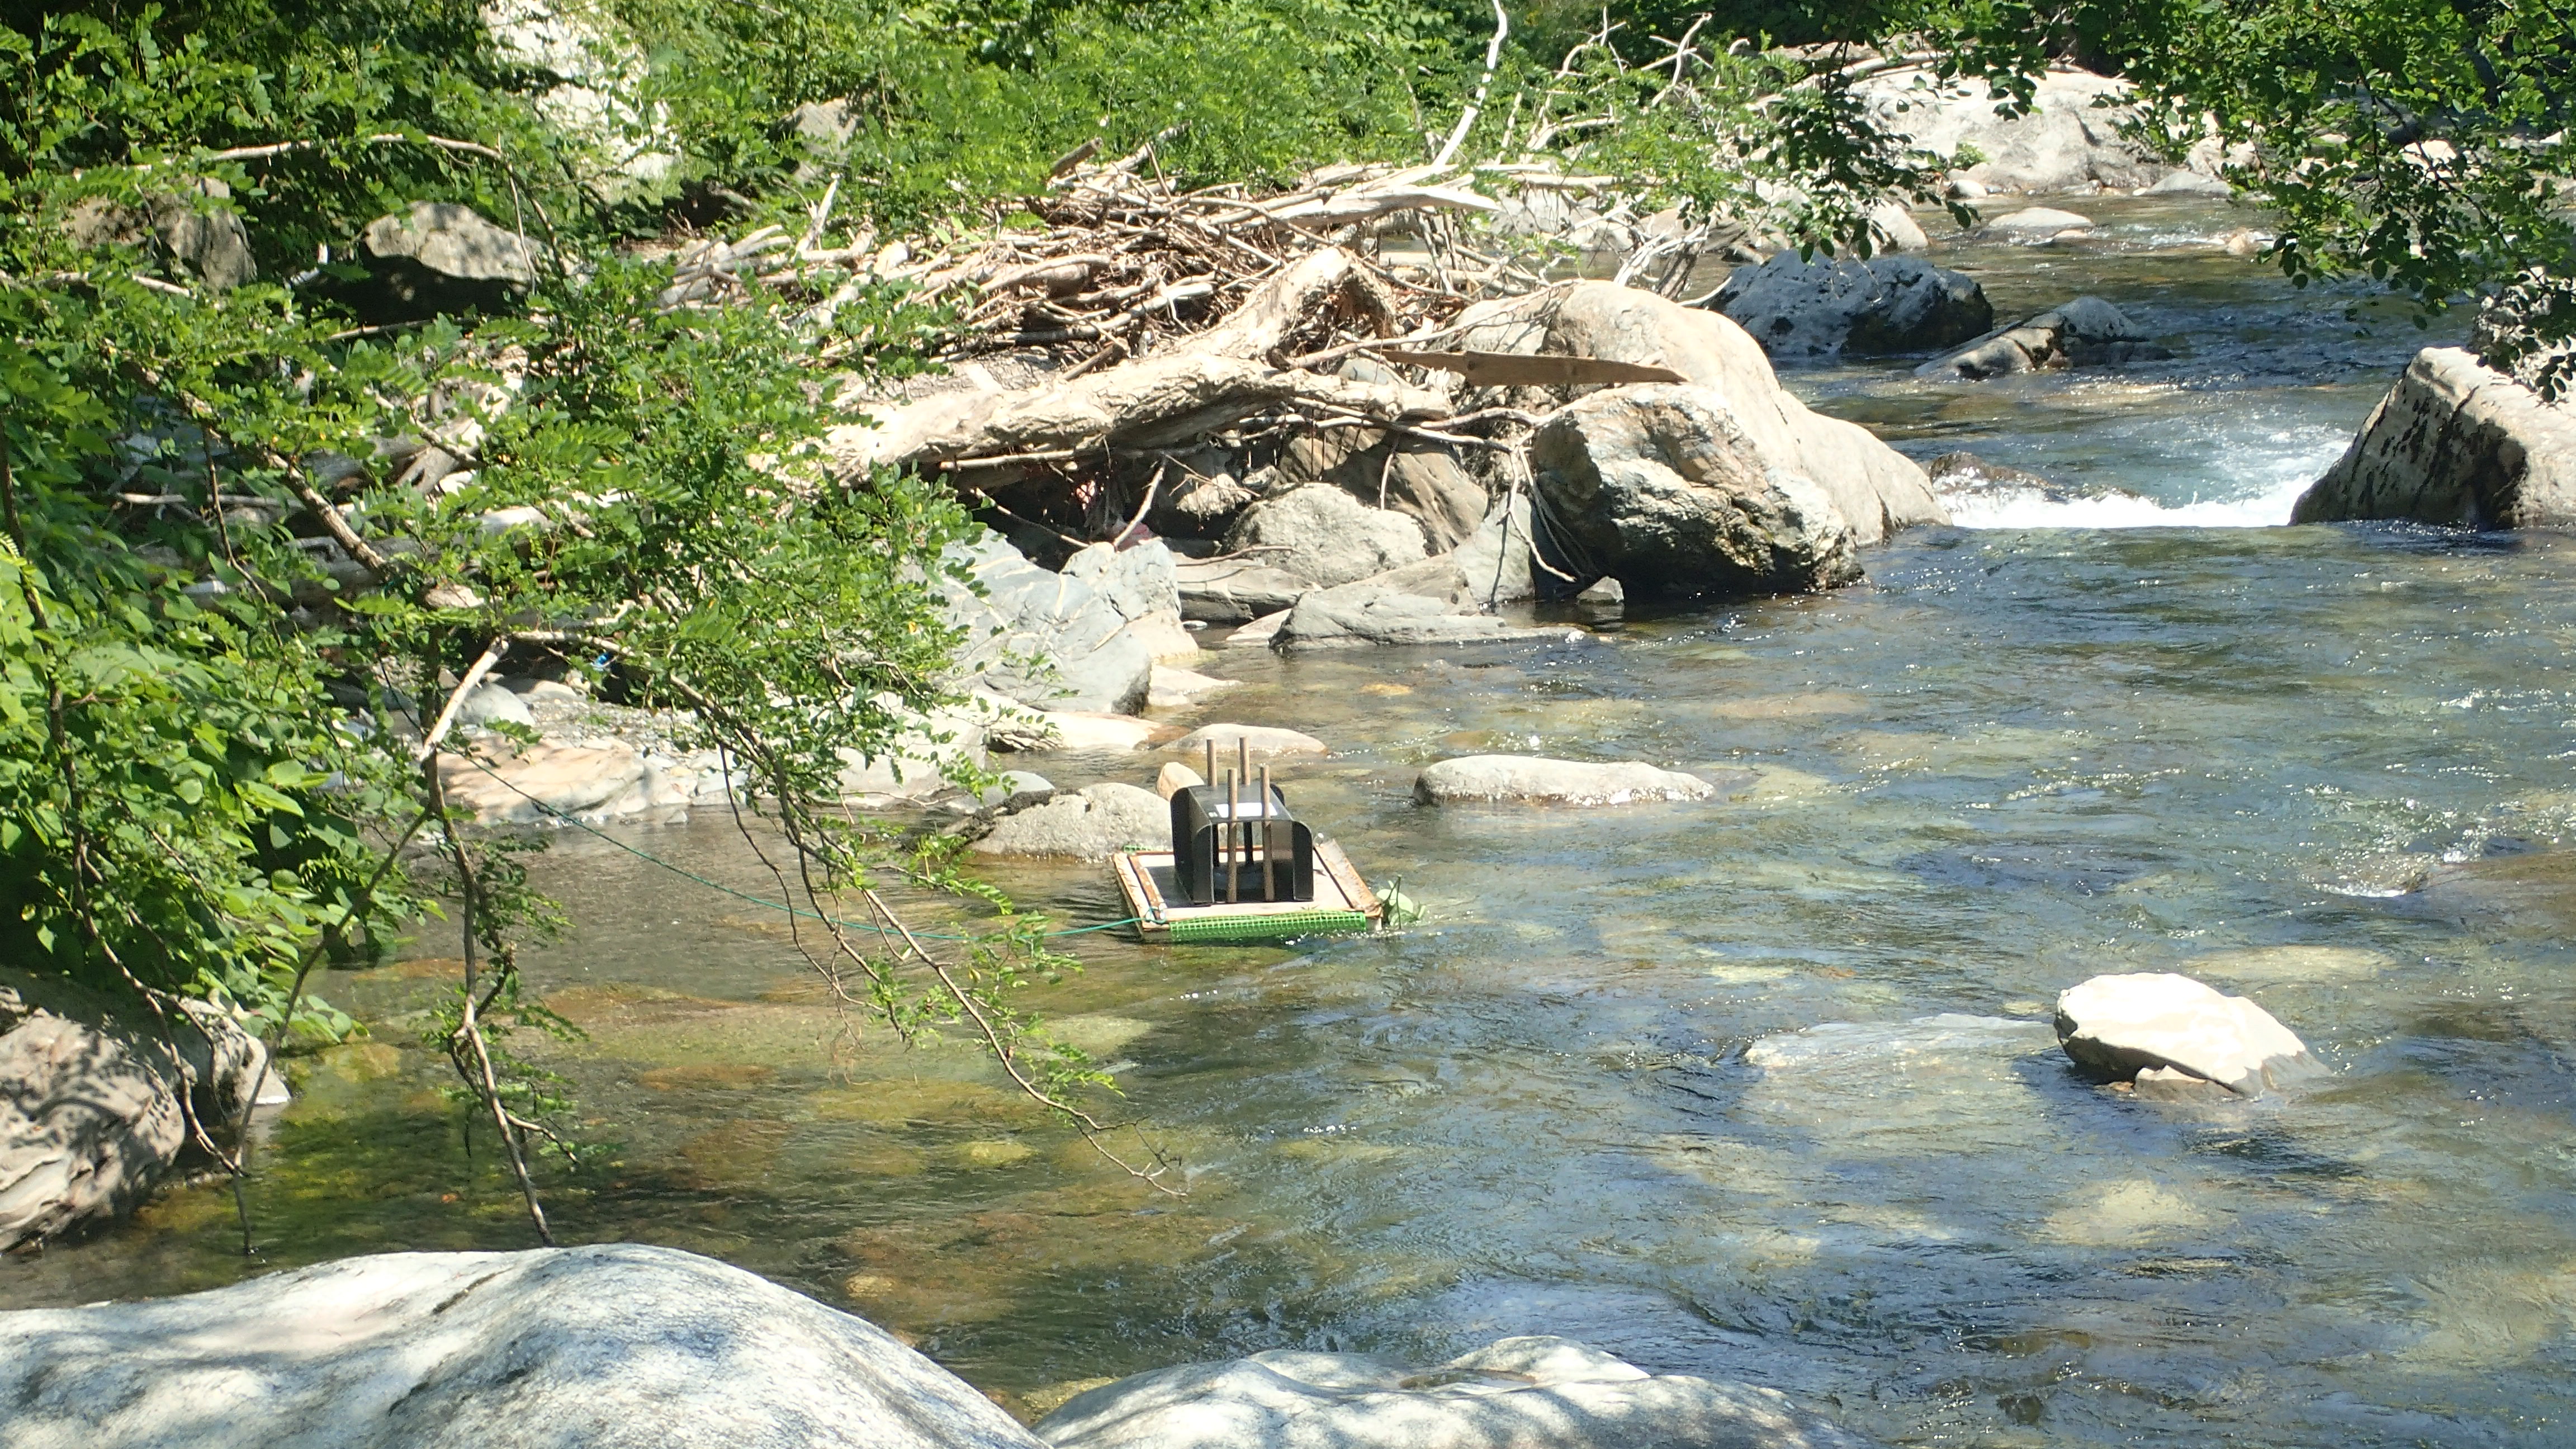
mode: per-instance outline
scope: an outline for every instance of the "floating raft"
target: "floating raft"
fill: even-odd
[[[1336,842],[1325,840],[1314,844],[1315,897],[1305,901],[1241,901],[1200,906],[1187,903],[1176,882],[1173,852],[1123,852],[1113,857],[1114,871],[1129,909],[1145,939],[1178,942],[1246,942],[1279,940],[1308,934],[1369,932],[1379,924],[1384,908]]]

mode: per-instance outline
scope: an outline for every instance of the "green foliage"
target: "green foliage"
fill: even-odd
[[[847,174],[841,206],[896,226],[983,211],[997,200],[1040,190],[1051,162],[1089,139],[1114,156],[1181,126],[1157,151],[1161,165],[1190,181],[1283,181],[1319,163],[1422,155],[1426,109],[1443,109],[1462,69],[1463,37],[1438,11],[1388,0],[1152,0],[1137,5],[968,7],[927,14],[869,0],[831,0],[782,12],[685,0],[625,0],[621,11],[661,48],[655,81],[700,170],[741,191],[817,196],[831,173]],[[811,145],[781,123],[798,105],[846,101],[847,140]]]
[[[2365,275],[2413,298],[2429,313],[2468,297],[2490,298],[2489,359],[2510,367],[2576,342],[2576,241],[2563,194],[2571,103],[2576,103],[2576,21],[2545,0],[2460,4],[2447,0],[2183,0],[2038,6],[2014,0],[1937,0],[1916,21],[1951,43],[1950,70],[1991,77],[2005,94],[2028,96],[2028,79],[2049,56],[2080,49],[2134,80],[2151,115],[2143,136],[2177,155],[2211,132],[2237,152],[2228,178],[2275,209],[2279,233],[2272,255],[2294,282]],[[2563,358],[2539,371],[2550,391],[2564,384],[2571,363]]]

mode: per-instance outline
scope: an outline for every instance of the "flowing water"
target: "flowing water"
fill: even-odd
[[[2576,1398],[2576,950],[2576,543],[2388,528],[2269,528],[2322,469],[2418,340],[2397,313],[2346,319],[2350,297],[2301,297],[2204,240],[2244,221],[2219,209],[2103,203],[2114,240],[2082,249],[1956,249],[2008,314],[2099,291],[2170,336],[2176,362],[1968,387],[1921,387],[1893,363],[1796,374],[1793,385],[1921,456],[1963,446],[2066,484],[2062,492],[1958,500],[1971,526],[1919,531],[1868,557],[1872,583],[1837,595],[1636,618],[1606,642],[1215,662],[1246,685],[1189,716],[1285,723],[1333,742],[1331,760],[1285,768],[1290,796],[1376,879],[1399,873],[1429,917],[1405,933],[1277,948],[1146,948],[1111,934],[1067,938],[1088,970],[1029,999],[1112,1069],[1186,1198],[1159,1196],[1021,1106],[963,1044],[910,1052],[842,1038],[775,916],[577,834],[543,865],[580,927],[529,974],[589,1041],[549,1053],[618,1157],[551,1193],[566,1238],[639,1238],[713,1253],[877,1318],[1024,1412],[1087,1380],[1284,1344],[1441,1356],[1510,1332],[1564,1332],[1652,1367],[1769,1383],[1857,1428],[1903,1443],[2348,1446],[2566,1443]],[[314,1061],[271,1141],[258,1202],[271,1265],[402,1247],[523,1246],[527,1231],[486,1157],[466,1159],[435,1061],[409,1043],[435,962],[334,975],[326,992],[377,1030]],[[2250,994],[2308,1039],[2336,1076],[2296,1096],[2228,1107],[2145,1103],[2073,1077],[2041,1028],[1916,1017],[2044,1019],[2055,992],[2097,972],[2174,969]],[[169,1192],[124,1231],[0,1265],[0,1306],[179,1291],[242,1276],[227,1193]],[[1417,808],[1408,787],[1423,762],[1481,750],[1650,760],[1727,782],[1719,802],[1584,813]],[[776,893],[728,827],[707,823],[620,838],[755,895]],[[1022,865],[995,878],[1071,923],[1121,914],[1103,868]],[[1151,759],[1040,759],[1059,784],[1149,777]],[[1829,1023],[1859,1024],[1758,1054],[1755,1039]]]

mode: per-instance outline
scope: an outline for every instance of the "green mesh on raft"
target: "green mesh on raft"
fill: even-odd
[[[1251,916],[1191,916],[1171,920],[1168,937],[1176,942],[1276,940],[1311,934],[1368,932],[1373,924],[1366,914],[1353,910],[1320,909],[1307,911]]]

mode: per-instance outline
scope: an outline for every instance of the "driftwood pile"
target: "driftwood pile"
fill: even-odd
[[[1496,207],[1454,167],[1344,167],[1314,174],[1283,194],[1255,197],[1231,187],[1184,193],[1147,173],[1151,147],[1102,166],[1070,156],[1035,210],[1046,227],[986,234],[925,261],[904,261],[884,273],[912,279],[919,297],[955,306],[965,324],[951,354],[952,375],[914,394],[852,401],[872,421],[836,430],[831,452],[846,476],[881,464],[941,474],[1007,522],[1053,534],[1065,544],[1124,537],[1155,515],[1163,532],[1176,526],[1155,504],[1214,483],[1249,502],[1239,483],[1299,437],[1352,429],[1344,444],[1442,447],[1469,455],[1509,448],[1494,435],[1533,421],[1515,408],[1461,406],[1461,385],[1634,381],[1668,374],[1582,360],[1441,351],[1468,305],[1541,287],[1535,271],[1469,244],[1456,219]],[[1201,510],[1202,537],[1221,532],[1222,508]]]

